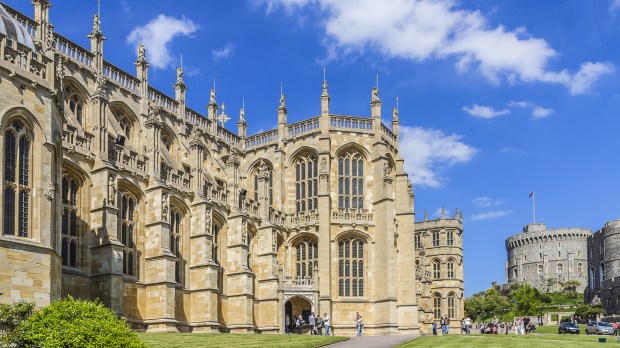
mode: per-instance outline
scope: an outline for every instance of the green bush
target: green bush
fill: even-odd
[[[121,320],[101,303],[70,298],[58,301],[36,312],[29,318],[18,326],[14,332],[14,343],[21,347],[71,348],[106,347],[112,348],[119,347],[145,347],[136,334],[128,329],[125,322]]]
[[[561,318],[561,322],[570,322],[572,321],[572,317],[570,316],[562,316]]]
[[[9,345],[13,340],[13,332],[18,325],[32,315],[35,304],[24,300],[20,300],[13,304],[0,304],[0,346]]]

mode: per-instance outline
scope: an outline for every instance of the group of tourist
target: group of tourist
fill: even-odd
[[[449,332],[449,328],[450,320],[447,315],[443,317],[440,317],[440,327],[442,334],[443,335],[447,335]],[[435,319],[432,324],[432,329],[433,335],[437,336],[437,322]]]
[[[310,335],[330,335],[330,330],[331,326],[330,317],[326,312],[323,318],[319,314],[316,318],[313,311],[308,318],[308,324],[309,328],[308,333]],[[292,320],[288,314],[285,317],[285,330],[287,334],[296,332],[298,334],[302,334],[303,328],[306,323],[303,319],[302,315],[297,316],[293,315]],[[357,330],[357,336],[362,336],[363,320],[359,312],[356,312],[355,322]],[[333,336],[333,327],[331,333]],[[325,330],[323,334],[323,329]]]
[[[524,318],[517,318],[515,321],[515,333],[518,334],[527,334],[534,330],[533,326],[534,325],[530,323],[530,318],[526,317],[522,317]]]
[[[331,324],[329,315],[325,312],[323,319],[319,314],[316,318],[313,311],[308,318],[308,322],[309,328],[308,334],[313,335],[330,335],[330,330]],[[303,319],[302,315],[297,316],[293,315],[292,320],[288,314],[285,317],[285,329],[286,333],[293,333],[302,334],[303,328],[306,323]],[[323,334],[323,329],[325,330]]]

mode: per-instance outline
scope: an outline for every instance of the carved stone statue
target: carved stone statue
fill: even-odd
[[[327,166],[327,162],[325,157],[323,157],[322,159],[321,157],[320,168],[320,172],[321,174],[325,174],[328,173]]]
[[[281,94],[280,99],[280,103],[279,107],[280,109],[285,108],[286,97],[285,94]]]
[[[101,33],[101,31],[100,26],[101,22],[100,18],[98,14],[95,14],[93,17],[93,33]]]
[[[212,232],[211,224],[212,218],[212,210],[211,208],[207,208],[206,210],[205,219],[205,233],[210,235]]]
[[[216,90],[212,89],[210,91],[210,98],[209,102],[211,103],[215,103],[215,91]]]
[[[384,162],[383,171],[384,175],[386,175],[386,176],[391,174],[391,168],[388,162],[386,162],[388,161]]]
[[[108,201],[109,205],[113,206],[115,205],[116,191],[116,185],[115,181],[116,177],[115,175],[110,174],[108,178]]]
[[[48,189],[45,193],[46,198],[50,201],[54,200],[55,194],[55,187],[53,183],[51,183],[48,185]]]
[[[53,49],[54,37],[54,26],[50,23],[49,22],[47,27],[46,42],[46,46],[47,50],[49,50]]]
[[[261,160],[258,169],[258,174],[259,178],[268,178],[269,174],[269,168],[265,162],[263,161],[265,160]]]
[[[377,87],[373,87],[372,91],[372,95],[371,98],[372,102],[376,102],[380,101],[379,96],[379,92]]]
[[[176,79],[176,85],[180,86],[184,84],[183,77],[183,72],[182,68],[177,68],[176,71],[177,78]]]

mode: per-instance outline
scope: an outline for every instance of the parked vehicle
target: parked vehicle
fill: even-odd
[[[605,322],[599,322],[591,321],[593,322],[589,322],[586,326],[586,334],[608,335],[614,335],[614,330],[613,326],[609,323]]]
[[[561,322],[558,328],[558,334],[565,334],[569,333],[574,334],[579,334],[580,330],[579,326],[572,322]]]

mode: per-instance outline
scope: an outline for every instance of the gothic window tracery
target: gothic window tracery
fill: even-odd
[[[80,185],[77,180],[70,176],[65,176],[62,180],[62,200],[63,208],[61,228],[62,240],[61,248],[62,264],[66,266],[77,267],[78,263],[79,238],[77,208],[78,204],[77,199],[78,190]]]
[[[361,155],[356,152],[348,152],[338,157],[338,207],[342,209],[363,209],[364,178],[364,162]]]
[[[440,260],[436,259],[432,261],[433,277],[435,279],[440,279],[441,277],[441,264]]]
[[[441,296],[439,293],[435,293],[434,295],[433,293],[433,314],[435,319],[440,319],[441,317]]]
[[[297,277],[305,278],[306,277],[313,277],[313,266],[316,261],[318,261],[318,247],[315,241],[306,240],[299,243],[296,247],[295,271]]]
[[[454,244],[454,233],[453,231],[449,231],[448,233],[447,231],[447,245],[449,246],[453,246]]]
[[[433,232],[432,235],[432,245],[435,246],[439,246],[439,239],[440,237],[439,232]]]
[[[347,238],[339,242],[339,296],[348,296],[359,297],[364,296],[364,281],[365,277],[364,266],[364,243],[361,239],[353,237],[354,238]]]
[[[452,279],[456,278],[455,277],[455,263],[454,259],[449,259],[447,265],[447,278]]]
[[[137,250],[135,242],[136,232],[137,227],[136,220],[136,215],[135,213],[137,201],[131,194],[124,192],[121,195],[121,233],[120,240],[123,245],[123,274],[133,276],[137,275],[136,268]]]
[[[455,308],[456,300],[456,296],[454,293],[450,293],[448,296],[447,301],[448,317],[450,318],[454,318],[456,317]]]
[[[28,237],[29,233],[30,184],[30,175],[31,137],[28,130],[20,120],[13,120],[5,130],[4,163],[4,202],[3,233],[6,235],[16,235],[22,237]]]
[[[300,213],[314,210],[318,208],[318,164],[317,157],[311,154],[308,154],[297,159],[294,166],[295,170],[295,199],[296,213]]]
[[[84,106],[84,102],[80,95],[72,88],[68,87],[66,90],[68,98],[68,103],[69,109],[76,118],[79,124],[83,126]]]

